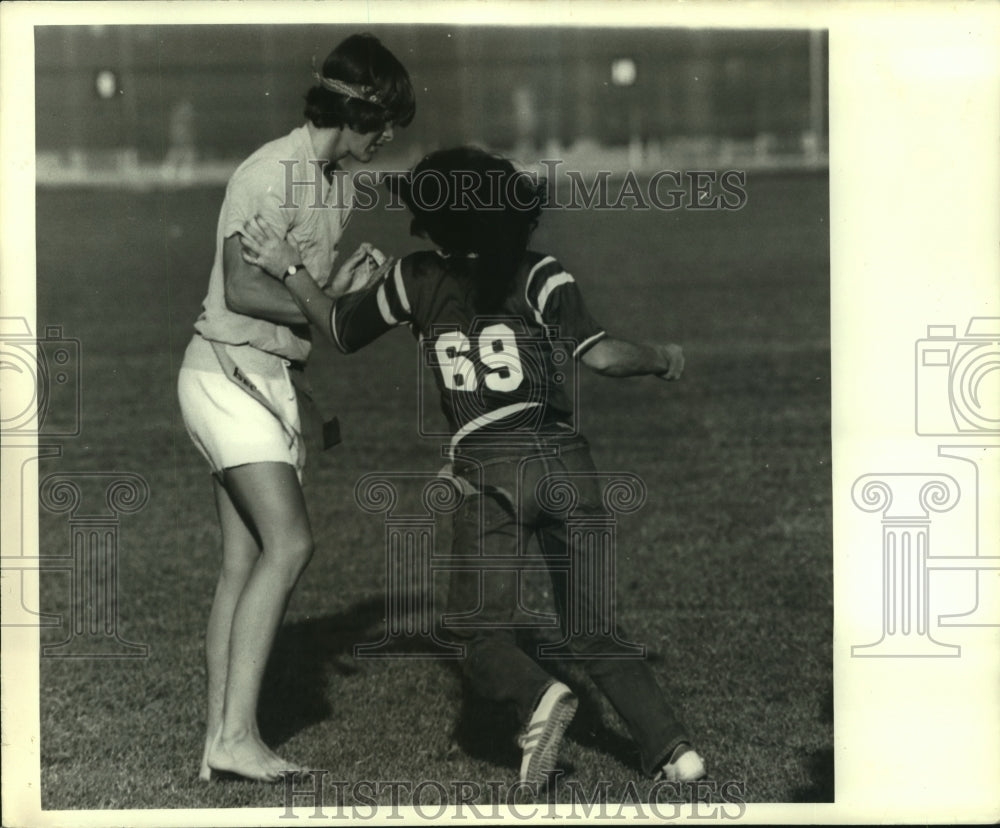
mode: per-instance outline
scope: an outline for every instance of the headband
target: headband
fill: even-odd
[[[350,98],[361,100],[384,107],[373,87],[354,85],[337,79],[324,76],[316,70],[314,60],[313,71],[313,77],[323,88]]]

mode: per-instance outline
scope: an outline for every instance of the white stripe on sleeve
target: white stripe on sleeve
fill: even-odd
[[[377,306],[384,321],[391,326],[395,326],[399,322],[391,312],[386,294],[386,286],[384,281],[379,287],[377,291]]]
[[[531,287],[534,277],[538,270],[551,263],[556,262],[553,256],[544,256],[530,271],[525,283],[525,301],[528,307],[532,309],[539,324],[543,324],[541,314],[530,299],[530,293]]]
[[[570,274],[564,271],[553,275],[548,278],[539,293],[538,300],[538,313],[543,315],[546,302],[551,292],[556,288],[564,284],[571,283],[574,281]]]
[[[331,309],[330,320],[330,328],[333,340],[339,350],[345,353],[347,352],[340,340],[337,331],[336,321],[337,309],[337,304],[336,301]]]
[[[598,341],[606,336],[606,331],[602,331],[588,338],[579,344],[573,352],[572,356],[575,358],[585,351]]]

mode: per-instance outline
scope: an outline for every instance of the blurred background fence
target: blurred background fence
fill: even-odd
[[[824,168],[827,162],[827,42],[825,32],[794,30],[629,29],[412,26],[370,27],[409,69],[418,95],[418,117],[380,159],[382,166],[408,164],[432,148],[471,141],[524,159],[559,158],[578,167],[643,170],[700,167]],[[35,28],[37,176],[40,184],[95,183],[194,183],[226,179],[238,162],[256,147],[302,123],[303,95],[311,83],[312,57],[320,64],[330,49],[359,26],[245,25],[103,26],[43,26]]]

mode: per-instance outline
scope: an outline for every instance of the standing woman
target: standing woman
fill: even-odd
[[[407,126],[415,112],[414,94],[406,69],[373,35],[361,34],[349,37],[332,51],[306,96],[305,124],[260,148],[241,164],[229,181],[216,232],[216,250],[206,298],[180,371],[178,389],[183,419],[190,436],[212,467],[216,504],[222,532],[222,566],[209,619],[206,640],[208,688],[207,730],[199,777],[209,781],[214,769],[268,782],[299,766],[276,755],[262,741],[257,724],[257,706],[264,669],[292,590],[313,553],[313,538],[300,484],[305,454],[296,384],[311,349],[308,321],[284,286],[242,259],[239,232],[248,218],[259,214],[272,229],[295,240],[302,257],[294,270],[303,271],[331,298],[359,286],[368,249],[365,244],[336,272],[332,269],[339,241],[350,214],[354,194],[347,174],[337,174],[341,158],[368,163],[399,126]]]

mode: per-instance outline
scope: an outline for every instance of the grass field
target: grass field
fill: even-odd
[[[582,377],[580,418],[599,467],[636,473],[648,486],[647,505],[619,522],[619,617],[633,639],[648,644],[654,670],[683,714],[715,779],[745,782],[748,802],[830,801],[833,797],[832,564],[830,461],[829,247],[827,178],[819,175],[749,176],[747,206],[739,211],[553,212],[545,216],[533,246],[555,252],[581,283],[593,312],[610,329],[639,339],[667,338],[684,344],[688,365],[682,383]],[[38,191],[38,329],[54,324],[81,341],[83,415],[81,436],[64,442],[63,457],[41,461],[40,476],[57,471],[115,471],[141,474],[152,493],[144,510],[120,519],[120,635],[149,646],[149,658],[124,661],[41,659],[41,775],[43,808],[282,807],[281,789],[252,783],[200,784],[196,779],[204,714],[202,640],[218,566],[219,542],[207,468],[183,431],[174,390],[179,363],[207,284],[220,188],[134,193],[98,190]],[[318,398],[340,417],[345,442],[315,462],[307,486],[318,551],[294,596],[266,680],[261,712],[264,735],[287,757],[330,772],[330,780],[515,780],[518,759],[507,713],[461,697],[455,668],[439,660],[355,660],[352,645],[379,639],[383,626],[383,524],[354,505],[353,488],[360,475],[373,470],[435,470],[442,464],[436,444],[416,438],[416,351],[408,334],[398,330],[359,355],[345,358],[318,344],[310,373]],[[641,780],[637,756],[614,714],[578,673],[569,673],[584,699],[562,754],[568,777],[589,786],[609,779],[613,801],[629,780]],[[367,238],[394,254],[412,249],[405,214],[357,214],[342,250]],[[67,554],[67,517],[41,513],[41,553]],[[68,599],[65,574],[42,577],[42,609],[66,612]],[[66,630],[47,629],[42,643],[61,641]],[[531,595],[545,602],[540,582]]]

